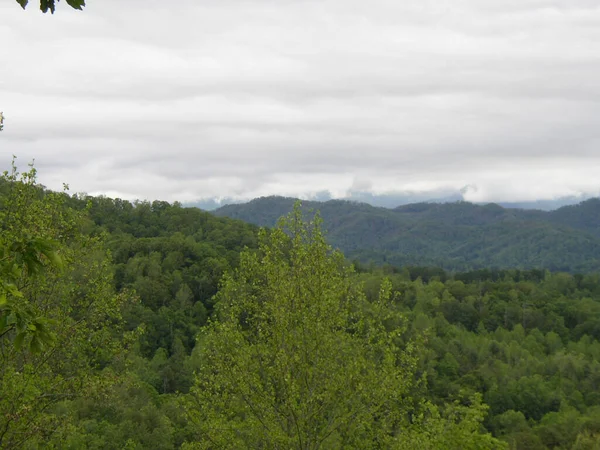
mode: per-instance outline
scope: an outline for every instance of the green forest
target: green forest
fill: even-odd
[[[437,238],[410,251],[424,253],[421,261],[365,256],[366,247],[343,256],[341,238],[357,243],[363,236],[382,232],[376,225],[345,236],[334,223],[349,229],[351,214],[309,213],[297,203],[281,218],[274,207],[265,217],[256,208],[253,213],[271,226],[264,228],[175,203],[115,199],[48,190],[39,184],[35,167],[21,171],[13,164],[0,178],[0,449],[23,449],[600,449],[600,276],[593,222],[577,228],[569,220],[584,224],[593,203],[554,213],[553,223],[516,218],[524,240],[552,251],[552,257],[533,259],[532,247],[520,247],[520,239],[500,259],[453,263],[427,252],[444,242],[464,241],[483,254],[497,252],[503,241],[484,247],[472,221],[475,217],[514,240],[505,209],[452,205],[453,221],[439,219],[430,211],[426,227],[416,218],[411,229],[427,235],[435,228]],[[380,223],[392,229],[398,224],[382,216]],[[427,206],[413,205],[413,215],[423,214]],[[367,225],[358,211],[354,220]]]
[[[390,264],[396,266],[414,265],[440,267],[454,272],[484,269],[547,269],[554,272],[587,273],[600,271],[600,199],[593,198],[576,205],[563,207],[553,211],[528,210],[502,207],[496,204],[478,205],[462,201],[453,203],[421,203],[399,206],[394,210],[346,200],[333,200],[325,202],[303,202],[304,212],[320,210],[331,244],[341,249],[347,257],[376,265]],[[215,211],[216,215],[240,219],[261,226],[273,226],[279,217],[289,213],[296,199],[272,196],[259,198],[244,204],[226,205]]]

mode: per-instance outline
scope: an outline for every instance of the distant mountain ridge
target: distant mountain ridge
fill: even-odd
[[[542,268],[573,272],[600,271],[600,199],[592,198],[571,206],[565,206],[552,211],[506,208],[494,203],[480,205],[466,202],[444,203],[414,203],[390,209],[346,200],[330,200],[325,202],[301,201],[305,210],[320,210],[331,245],[339,248],[350,258],[355,258],[363,262],[388,263],[395,265],[435,265],[450,270],[468,270],[488,267],[507,268]],[[296,199],[274,196],[259,198],[244,204],[228,205],[215,210],[213,214],[239,219],[261,226],[273,226],[278,218],[291,210]]]
[[[365,203],[376,207],[393,208],[404,205],[418,203],[453,203],[461,201],[467,201],[466,196],[469,190],[469,185],[460,190],[454,191],[449,190],[426,192],[422,193],[402,192],[375,194],[367,191],[349,191],[346,197],[336,200],[346,200]],[[588,194],[582,194],[578,196],[565,196],[554,199],[527,201],[495,202],[506,208],[531,209],[550,211],[564,206],[577,204],[594,196]],[[197,207],[208,211],[212,211],[224,206],[232,204],[243,204],[250,201],[231,197],[222,198],[205,198],[184,204],[189,207]],[[324,191],[315,194],[306,201],[326,202],[334,199],[329,191]],[[488,204],[485,202],[474,202],[480,205]]]

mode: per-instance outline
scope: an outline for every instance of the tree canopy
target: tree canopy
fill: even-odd
[[[197,426],[197,441],[188,448],[292,448],[296,449],[381,448],[409,448],[420,442],[423,448],[443,448],[444,433],[425,433],[430,426],[437,426],[464,448],[503,448],[502,444],[485,434],[478,435],[478,425],[484,416],[479,413],[465,415],[456,423],[441,414],[434,405],[425,403],[414,397],[416,360],[414,342],[402,340],[402,335],[406,330],[403,318],[393,307],[390,282],[383,280],[377,300],[369,302],[352,275],[353,271],[341,253],[330,250],[320,230],[320,221],[305,223],[297,206],[271,233],[261,231],[259,252],[243,252],[239,269],[225,278],[217,299],[217,317],[201,332],[198,343],[201,363],[188,406],[190,418]],[[418,412],[424,415],[423,424],[411,419]],[[458,437],[465,428],[470,430],[468,439]]]
[[[99,393],[110,384],[110,377],[96,369],[111,362],[122,350],[122,331],[118,325],[123,304],[127,301],[126,295],[117,295],[113,290],[110,260],[101,237],[82,233],[81,224],[85,213],[64,207],[66,196],[60,193],[46,192],[37,185],[35,168],[19,175],[14,164],[12,170],[4,172],[0,179],[0,264],[0,445],[2,449],[23,448],[25,444],[42,440],[60,426],[56,406],[67,399],[92,396]]]
[[[507,448],[518,449],[596,450],[600,439],[600,275],[596,273],[569,274],[545,270],[491,269],[452,274],[437,267],[354,266],[331,247],[318,219],[307,219],[297,209],[274,228],[259,231],[257,227],[175,203],[126,200],[50,191],[38,184],[34,168],[20,174],[14,166],[0,176],[0,448],[82,450],[234,448],[314,448],[320,441],[320,448],[475,449]],[[574,208],[583,227],[591,218],[586,209]],[[560,221],[573,221],[569,212]]]

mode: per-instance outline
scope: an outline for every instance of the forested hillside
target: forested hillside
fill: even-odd
[[[490,269],[456,273],[433,267],[354,265],[328,246],[319,221],[297,208],[276,228],[259,231],[254,225],[165,202],[136,202],[47,191],[37,184],[35,170],[20,175],[15,168],[1,176],[0,191],[0,449],[104,449],[289,448],[494,449],[598,449],[600,438],[600,274],[593,272],[570,274],[546,270]],[[491,205],[482,210],[460,203],[451,218],[445,215],[448,226],[498,225],[512,212]],[[393,213],[419,220],[426,215],[434,230],[441,212],[422,204],[399,211],[381,210],[377,223],[393,227]],[[335,202],[339,227],[347,220],[368,225],[373,208],[358,204],[355,214],[340,214],[351,205]],[[554,227],[590,223],[590,211],[578,215],[556,214]]]
[[[344,252],[347,257],[377,264],[439,266],[448,270],[461,271],[492,267],[529,269],[538,268],[576,273],[600,270],[600,199],[591,199],[574,206],[568,206],[549,212],[534,210],[506,209],[494,204],[481,206],[465,202],[439,204],[435,203],[423,203],[401,206],[395,209],[377,208],[363,203],[335,200],[324,202],[303,202],[305,210],[320,210],[330,243]],[[281,215],[287,214],[293,207],[295,199],[279,197],[258,198],[246,204],[225,206],[215,211],[215,215],[235,218],[262,226],[273,226]]]

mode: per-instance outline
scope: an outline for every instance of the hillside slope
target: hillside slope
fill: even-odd
[[[406,205],[393,209],[374,207],[367,204],[336,200],[324,202],[302,202],[307,211],[320,211],[331,244],[341,249],[350,258],[357,258],[363,262],[388,263],[395,265],[435,265],[450,270],[468,270],[489,267],[539,268],[575,272],[600,271],[600,199],[591,199],[577,205],[564,207],[550,212],[504,208],[495,204],[479,205],[463,202],[441,204],[421,203]],[[239,219],[261,226],[273,226],[278,218],[292,210],[295,199],[280,197],[263,197],[244,204],[228,205],[214,211],[216,215]]]

